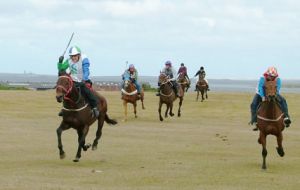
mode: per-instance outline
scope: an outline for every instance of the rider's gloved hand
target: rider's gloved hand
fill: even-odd
[[[59,63],[62,63],[64,59],[64,56],[60,56],[59,59]]]
[[[262,100],[263,102],[266,101],[266,97],[262,97]]]

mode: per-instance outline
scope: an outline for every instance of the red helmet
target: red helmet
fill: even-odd
[[[277,69],[276,68],[272,66],[271,68],[270,66],[264,74],[266,76],[277,77],[278,75]]]

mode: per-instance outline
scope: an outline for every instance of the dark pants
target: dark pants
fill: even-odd
[[[262,101],[262,99],[260,95],[259,94],[255,94],[255,95],[252,102],[250,106],[251,110],[251,123],[257,122],[257,109],[259,105]],[[283,112],[285,116],[285,117],[289,117],[288,110],[287,102],[286,101],[284,97],[280,95],[277,95],[277,99],[279,104],[280,104],[281,109]]]
[[[178,94],[179,90],[179,86],[177,82],[175,81],[171,81],[173,88],[175,92],[175,94],[179,95]]]
[[[85,99],[89,102],[90,106],[93,108],[97,107],[97,103],[98,103],[97,99],[93,93],[87,88],[85,83],[83,82],[75,82],[75,86],[80,88],[81,93]]]

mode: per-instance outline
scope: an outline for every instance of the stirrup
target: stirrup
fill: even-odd
[[[283,120],[286,127],[289,127],[291,123],[291,120],[287,117],[285,117],[284,120]]]

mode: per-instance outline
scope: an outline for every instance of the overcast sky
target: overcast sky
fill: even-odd
[[[171,61],[177,70],[182,61],[188,68],[189,75],[194,75],[200,66],[205,66],[208,78],[247,79],[256,79],[265,71],[268,66],[276,66],[282,79],[300,79],[300,19],[300,1],[296,0],[144,0],[137,1],[133,0],[20,0],[2,0],[0,4],[0,22],[1,72],[17,73],[30,72],[38,74],[57,74],[57,59],[63,52],[73,31],[75,34],[71,45],[78,45],[91,61],[91,75],[96,76],[106,76],[119,75],[124,71],[127,61],[135,65],[140,75],[157,76],[167,60]]]

